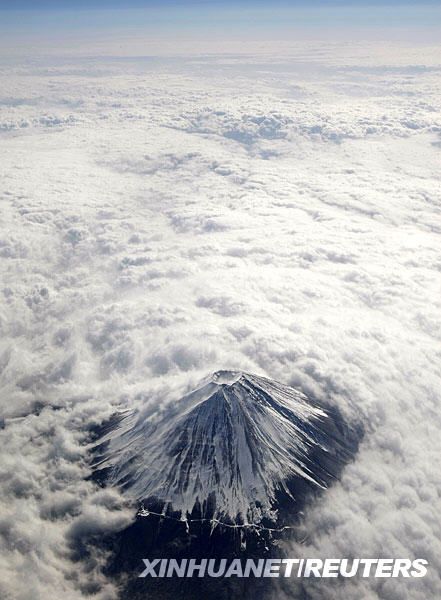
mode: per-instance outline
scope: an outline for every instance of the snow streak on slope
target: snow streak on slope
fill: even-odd
[[[219,371],[203,382],[197,389],[164,410],[144,415],[134,412],[127,414],[115,429],[105,435],[104,444],[104,458],[95,466],[99,469],[108,468],[108,479],[113,485],[121,486],[138,500],[159,499],[184,516],[191,513],[196,505],[202,507],[203,512],[233,519],[244,519],[248,522],[258,522],[275,508],[277,493],[282,490],[289,496],[293,496],[288,484],[294,477],[306,480],[313,486],[325,488],[331,476],[318,459],[320,452],[331,453],[342,444],[328,431],[327,423],[331,418],[322,408],[308,400],[305,395],[291,388],[262,377],[235,371]]]

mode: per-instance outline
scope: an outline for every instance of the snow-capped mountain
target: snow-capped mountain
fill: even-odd
[[[313,488],[326,488],[346,460],[347,444],[342,423],[336,423],[336,416],[297,390],[266,378],[242,372],[217,371],[195,390],[176,402],[146,417],[136,411],[124,414],[100,441],[100,455],[95,464],[96,471],[104,470],[108,484],[122,487],[134,499],[145,502],[154,499],[164,504],[164,510],[178,512],[184,520],[197,505],[204,516],[243,523],[259,523],[264,517],[276,521],[279,494],[296,501],[296,489]]]

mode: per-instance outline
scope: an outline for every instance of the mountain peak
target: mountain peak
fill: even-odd
[[[243,373],[240,371],[223,370],[219,370],[211,375],[211,381],[218,385],[223,385],[230,386],[236,383],[243,377]]]
[[[300,391],[266,378],[239,371],[220,370],[205,379],[194,391],[146,416],[135,410],[123,416],[101,441],[100,447],[103,453],[95,465],[96,470],[105,469],[108,483],[122,488],[131,497],[141,502],[159,502],[165,512],[179,513],[185,519],[197,508],[202,516],[238,522],[258,523],[264,518],[276,519],[282,497],[291,499],[299,506],[306,489],[312,491],[326,488],[338,474],[350,453],[350,436],[345,435],[346,428],[339,415],[310,400]]]

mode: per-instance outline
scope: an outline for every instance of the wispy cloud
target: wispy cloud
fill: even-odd
[[[305,544],[292,551],[327,556],[378,555],[421,556],[429,560],[429,575],[411,585],[354,579],[340,587],[308,585],[307,598],[367,597],[419,599],[440,596],[440,437],[440,316],[439,105],[440,68],[438,50],[424,45],[291,43],[235,47],[214,55],[196,49],[188,58],[117,57],[83,58],[27,58],[1,71],[0,134],[5,151],[2,160],[0,363],[2,392],[1,533],[2,566],[0,589],[5,598],[28,600],[30,588],[43,597],[81,598],[94,591],[100,599],[116,597],[116,592],[99,570],[105,557],[87,556],[89,540],[130,523],[133,514],[117,491],[99,490],[88,480],[87,445],[91,430],[118,408],[174,400],[212,370],[232,368],[265,374],[337,404],[347,417],[361,419],[368,430],[356,462],[347,469],[341,482],[304,514]]]

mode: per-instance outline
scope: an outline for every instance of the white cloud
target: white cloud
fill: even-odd
[[[441,593],[439,434],[440,371],[439,142],[439,70],[432,48],[370,45],[304,47],[294,44],[281,50],[276,45],[249,55],[187,58],[160,62],[65,59],[18,64],[1,78],[0,133],[5,150],[0,168],[3,182],[0,243],[0,368],[3,413],[1,477],[1,546],[4,559],[0,590],[6,598],[27,600],[30,587],[43,598],[63,594],[69,600],[95,590],[99,599],[112,598],[116,592],[99,572],[103,559],[73,563],[72,548],[129,522],[131,513],[117,493],[97,491],[87,477],[87,427],[103,422],[117,407],[173,400],[207,373],[218,368],[244,369],[264,374],[336,403],[350,418],[361,418],[369,431],[355,463],[346,470],[342,480],[305,514],[304,542],[290,552],[317,556],[376,555],[422,556],[430,561],[429,576],[417,582],[346,581],[343,588],[308,584],[307,598],[434,598]]]

